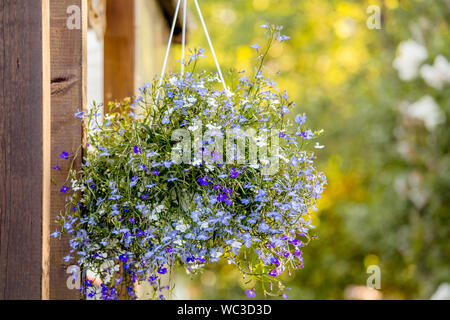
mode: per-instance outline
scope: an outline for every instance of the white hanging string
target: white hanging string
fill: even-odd
[[[166,52],[160,77],[156,99],[156,101],[158,101],[160,96],[160,89],[163,81],[166,68],[170,51],[171,46],[175,28],[181,3],[181,0],[178,0],[178,2],[176,8],[172,25],[168,43]]]
[[[160,88],[161,88],[165,73],[172,43],[175,28],[182,0],[178,0],[173,20],[168,44],[160,77],[159,81],[157,94],[156,101],[158,101],[160,96]],[[221,82],[225,90],[225,92],[229,93],[228,87],[226,85],[215,51],[202,13],[199,5],[197,0],[194,0],[195,5],[208,42],[211,51],[214,59]],[[186,35],[187,6],[187,0],[184,0],[183,17],[182,44],[181,65],[181,76],[184,76],[184,70],[185,68],[184,63],[185,57]]]
[[[197,0],[194,0],[203,28],[213,56],[220,78],[221,81],[226,92],[228,92],[228,89],[225,82],[216,54],[206,26],[205,20],[204,19],[199,5]]]
[[[184,0],[183,17],[182,37],[182,46],[181,65],[181,74],[182,78],[184,76],[185,62],[185,56],[186,36],[186,30],[187,10],[187,0]]]

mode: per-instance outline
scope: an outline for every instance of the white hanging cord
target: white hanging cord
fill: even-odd
[[[203,28],[207,39],[211,50],[213,55],[214,60],[216,64],[220,78],[221,81],[226,92],[229,92],[224,79],[218,60],[213,46],[207,29],[200,7],[197,0],[194,0]]]
[[[166,52],[162,69],[158,86],[156,101],[158,101],[160,96],[160,89],[162,85],[167,64],[173,37],[177,19],[182,0],[178,0],[173,20],[169,39]],[[199,5],[197,0],[194,0],[205,34],[217,68],[219,76],[226,93],[229,93],[228,87],[226,85],[215,51],[207,29],[205,21]],[[181,76],[184,76],[184,70],[185,68],[184,63],[185,57],[186,35],[187,6],[187,0],[184,0],[183,17],[182,44]]]
[[[162,70],[161,72],[160,79],[158,86],[157,96],[156,97],[156,101],[160,100],[159,99],[160,93],[160,88],[162,84],[167,64],[171,46],[175,28],[181,3],[181,0],[178,0],[171,29],[170,35],[166,52]]]
[[[181,65],[181,77],[185,76],[184,75],[185,63],[185,57],[186,37],[186,31],[187,11],[187,0],[184,0],[183,17],[182,37],[182,46]]]

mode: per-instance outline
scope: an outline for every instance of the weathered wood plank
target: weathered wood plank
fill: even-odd
[[[51,151],[51,162],[54,167],[57,163],[62,170],[52,170],[52,178],[56,185],[52,184],[51,193],[50,228],[53,233],[57,227],[55,222],[56,218],[64,208],[65,200],[65,195],[59,192],[66,179],[68,169],[71,161],[64,161],[59,156],[63,150],[73,154],[83,141],[83,130],[81,120],[73,116],[79,110],[85,110],[86,102],[86,53],[87,13],[87,0],[50,0],[51,27]],[[68,241],[69,237],[65,236],[62,240],[51,238],[50,243],[50,299],[67,300],[80,298],[78,290],[74,289],[70,290],[67,286],[67,280],[70,275],[67,272],[67,268],[75,263],[74,261],[64,262],[63,257],[68,255],[70,249]],[[67,22],[72,14],[77,14],[76,10],[68,12],[69,5],[79,7],[80,19],[80,28],[68,29]],[[75,164],[75,168],[79,169],[81,162],[79,157]]]
[[[135,19],[135,4],[134,0],[108,0],[106,12],[107,18],[107,24],[104,42],[104,88],[105,112],[109,112],[107,106],[109,101],[121,100],[126,97],[132,97],[135,93],[135,27],[134,23]]]
[[[49,87],[48,70],[49,60],[48,51],[45,47],[49,30],[45,21],[48,17],[47,0],[0,0],[0,158],[0,299],[42,299],[44,285],[42,277],[46,259],[43,255],[42,239],[44,221],[49,200],[45,200],[45,172],[45,149],[49,144],[45,126],[48,121],[50,85]]]

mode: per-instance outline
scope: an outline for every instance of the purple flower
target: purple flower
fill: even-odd
[[[277,271],[278,270],[274,269],[272,270],[268,273],[270,276],[275,277],[277,276]]]
[[[290,39],[290,37],[285,35],[279,35],[277,38],[278,41],[281,42],[285,41]]]
[[[256,293],[255,293],[254,289],[249,290],[251,289],[247,290],[246,289],[245,294],[246,294],[248,298],[254,298],[256,297]]]
[[[135,224],[135,219],[132,217],[130,217],[129,221],[133,224]]]
[[[240,172],[235,169],[237,168],[232,168],[232,170],[230,174],[230,177],[233,178],[237,178],[239,176]]]
[[[275,265],[277,268],[280,264],[279,261],[276,257],[272,257],[270,261],[271,261],[271,263]]]
[[[222,193],[217,197],[217,201],[225,201],[229,198],[228,197],[226,193]]]
[[[165,117],[162,121],[161,123],[164,125],[170,123],[170,119],[167,117]]]
[[[153,174],[157,176],[161,175],[160,174],[160,171],[158,169],[154,169],[156,170],[152,171],[152,175]]]
[[[59,237],[60,233],[60,231],[59,233],[57,229],[55,232],[50,235],[50,236],[55,238]]]
[[[306,115],[297,115],[295,119],[295,120],[299,126],[303,125],[306,121]]]
[[[141,154],[142,152],[142,151],[141,147],[137,146],[134,146],[134,153],[137,154]]]
[[[283,297],[285,300],[289,300],[288,296],[284,293],[279,296]]]
[[[60,154],[60,158],[65,159],[63,160],[68,160],[69,158],[69,153],[65,151],[64,151]]]
[[[198,183],[202,186],[207,186],[209,185],[208,178],[206,177],[202,177],[198,178]]]
[[[258,49],[262,47],[256,43],[253,45],[249,47],[256,49],[254,50],[260,50]]]
[[[60,191],[61,193],[65,193],[70,190],[69,189],[67,186],[63,186]]]
[[[127,255],[125,254],[121,255],[119,255],[119,260],[124,263],[126,263],[128,260],[129,259]]]
[[[137,186],[136,185],[138,181],[138,176],[134,176],[133,175],[132,180],[129,185],[131,187]]]
[[[158,269],[158,273],[162,275],[166,274],[167,272],[167,268],[161,267]]]
[[[151,199],[149,198],[151,197],[147,194],[144,195],[140,197],[145,200]]]
[[[60,164],[57,164],[53,167],[52,168],[53,170],[57,170],[60,171],[61,169],[59,165]]]

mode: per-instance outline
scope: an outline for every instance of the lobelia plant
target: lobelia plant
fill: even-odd
[[[230,73],[230,90],[218,90],[219,80],[216,74],[196,72],[197,60],[204,55],[202,49],[195,51],[186,63],[187,71],[184,76],[175,73],[164,75],[161,88],[156,81],[141,88],[139,96],[116,105],[101,121],[97,106],[87,114],[80,112],[75,115],[87,122],[88,142],[81,170],[70,169],[66,185],[60,191],[68,195],[65,211],[57,218],[62,228],[52,235],[69,234],[71,250],[65,261],[76,259],[82,270],[89,270],[96,275],[85,280],[80,291],[86,297],[98,297],[102,299],[118,299],[124,287],[130,300],[137,298],[134,284],[149,282],[154,288],[154,298],[164,299],[163,290],[173,290],[173,285],[164,286],[160,278],[178,263],[189,273],[196,274],[206,265],[224,259],[241,271],[243,275],[261,280],[263,294],[286,297],[286,288],[279,279],[280,274],[303,267],[302,248],[314,237],[309,235],[311,224],[310,215],[326,184],[326,177],[314,167],[313,142],[320,133],[305,128],[306,115],[299,115],[292,122],[288,117],[294,105],[285,92],[279,92],[274,81],[263,75],[263,63],[274,41],[284,41],[289,38],[280,34],[281,27],[264,25],[269,34],[268,44],[261,55],[259,45],[253,46],[258,53],[258,63],[254,75],[250,76],[243,71]],[[245,291],[248,297],[256,297],[255,289]],[[67,160],[77,158],[65,152],[62,157]],[[222,146],[226,137],[226,152]],[[259,147],[259,161],[255,158]],[[246,138],[250,148],[245,147]]]

